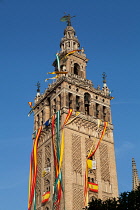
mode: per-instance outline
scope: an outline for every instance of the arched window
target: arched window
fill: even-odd
[[[103,120],[106,121],[107,119],[107,107],[103,106]]]
[[[74,74],[79,75],[80,67],[76,62],[74,65]]]
[[[68,39],[69,38],[71,38],[71,35],[69,31],[67,34]]]
[[[93,197],[89,197],[89,202],[92,202],[92,199],[93,201],[97,199],[95,196],[91,196]]]
[[[89,115],[89,110],[91,97],[89,93],[85,93],[84,95],[84,99],[85,113],[87,115]]]
[[[100,106],[97,102],[96,104],[96,117],[99,118],[99,114]]]
[[[47,178],[45,181],[45,189],[46,187],[45,191],[47,192],[50,191],[50,182]]]
[[[66,71],[66,66],[65,65],[61,65],[60,68],[61,71]]]
[[[76,96],[76,111],[79,111],[80,109],[80,97],[78,96]]]
[[[91,178],[91,182],[94,183],[94,178]]]
[[[46,161],[46,166],[49,167],[51,167],[50,159],[48,157]]]
[[[71,92],[70,94],[69,92],[68,97],[69,108],[74,108],[72,106],[73,96]]]

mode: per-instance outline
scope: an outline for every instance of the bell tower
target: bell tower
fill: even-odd
[[[84,53],[84,49],[78,49],[80,48],[80,44],[78,40],[77,36],[75,36],[75,32],[74,28],[70,25],[69,27],[68,25],[64,31],[64,36],[61,40],[60,45],[60,49],[61,49],[59,53],[60,61],[60,67],[58,67],[56,60],[53,65],[55,66],[55,70],[66,71],[71,74],[74,75],[76,75],[84,79],[86,78],[86,64],[88,60],[86,57],[86,55]],[[59,68],[61,69],[58,69]]]
[[[132,159],[132,190],[136,190],[137,188],[140,184],[140,180],[138,174],[137,168],[136,167],[136,163],[133,157]]]
[[[106,199],[118,196],[118,188],[115,157],[113,133],[113,127],[111,113],[110,102],[112,98],[109,91],[106,81],[106,74],[103,73],[103,88],[98,87],[94,89],[92,81],[86,79],[86,68],[88,60],[83,48],[81,50],[79,42],[74,29],[71,25],[71,16],[67,15],[61,18],[61,21],[66,21],[67,25],[64,31],[64,36],[60,42],[60,52],[56,54],[56,58],[53,63],[54,69],[53,74],[56,74],[56,81],[49,85],[43,94],[38,94],[35,98],[34,105],[32,109],[34,113],[34,127],[33,142],[37,142],[37,160],[37,169],[36,178],[34,179],[35,183],[29,192],[29,205],[28,210],[33,209],[34,204],[33,197],[33,193],[36,201],[35,205],[37,210],[50,210],[54,209],[67,210],[80,210],[88,206],[88,202],[95,198]],[[37,132],[41,129],[40,133]]]

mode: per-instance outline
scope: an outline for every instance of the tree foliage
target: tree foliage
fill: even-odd
[[[103,201],[100,199],[94,199],[89,203],[89,207],[88,210],[115,210],[113,209],[122,210],[140,210],[140,185],[134,192],[133,190],[130,192],[125,192],[121,193],[119,197],[116,199],[117,198],[108,199],[104,201]]]

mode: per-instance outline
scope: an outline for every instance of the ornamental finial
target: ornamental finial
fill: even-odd
[[[104,71],[102,75],[103,77],[103,83],[106,83],[106,78],[107,76],[105,72]]]
[[[38,81],[36,85],[37,87],[37,93],[40,93],[40,82]]]

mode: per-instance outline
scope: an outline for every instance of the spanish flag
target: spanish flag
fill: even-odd
[[[42,195],[42,203],[44,203],[48,201],[50,197],[50,191],[46,192],[46,193]]]
[[[94,192],[98,192],[98,184],[93,183],[89,182],[88,181],[89,190]]]

